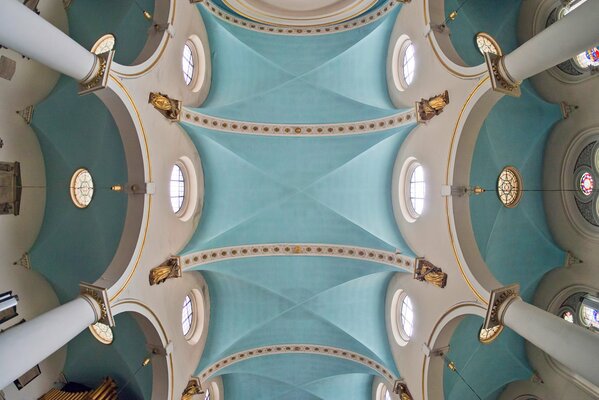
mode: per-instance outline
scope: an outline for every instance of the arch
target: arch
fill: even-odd
[[[427,342],[424,344],[433,352],[438,349],[447,348],[455,330],[461,321],[468,315],[475,315],[484,318],[487,309],[478,303],[465,302],[459,303],[447,310],[435,324]],[[424,356],[422,370],[422,388],[425,399],[438,399],[443,398],[443,387],[442,382],[445,365],[445,361],[442,357],[435,355]]]
[[[358,363],[372,370],[375,374],[388,382],[391,388],[397,377],[393,372],[381,364],[369,358],[358,353],[336,347],[307,344],[279,344],[274,345],[258,347],[235,353],[221,359],[204,369],[197,375],[201,382],[207,382],[228,366],[250,359],[278,354],[315,354],[330,357],[340,358],[351,362]]]
[[[112,311],[114,315],[125,313],[130,313],[139,325],[145,336],[146,342],[150,348],[157,349],[158,353],[152,355],[151,361],[153,378],[152,381],[152,400],[159,400],[168,399],[175,400],[174,393],[173,363],[172,354],[167,354],[166,349],[170,343],[165,329],[155,313],[146,305],[138,300],[130,299],[125,299],[112,305]],[[160,354],[163,350],[165,354]]]
[[[188,254],[182,257],[184,268],[186,270],[212,263],[232,259],[268,256],[312,256],[339,257],[369,261],[392,266],[406,272],[413,273],[415,258],[391,252],[361,247],[326,244],[302,244],[278,243],[276,244],[257,244],[241,246],[235,246],[204,250]]]

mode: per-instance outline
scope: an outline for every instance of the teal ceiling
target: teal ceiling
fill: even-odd
[[[532,371],[527,361],[524,345],[524,340],[507,327],[495,341],[487,345],[480,343],[478,339],[478,332],[483,323],[483,319],[476,316],[467,316],[457,327],[450,342],[450,350],[447,355],[448,359],[454,362],[459,373],[462,377],[444,367],[444,380],[443,380],[445,399],[450,400],[495,400],[507,384],[514,381],[530,379]]]
[[[281,123],[310,123],[343,122],[383,117],[399,112],[393,106],[388,96],[386,80],[386,59],[389,38],[398,10],[365,27],[341,33],[310,37],[269,35],[234,26],[215,17],[200,7],[209,36],[212,60],[212,81],[210,95],[199,111],[209,115],[247,121]]]
[[[127,204],[127,195],[110,191],[110,186],[127,181],[126,162],[120,135],[112,116],[101,101],[95,95],[77,96],[77,84],[71,79],[63,76],[50,95],[35,107],[32,126],[38,138],[44,159],[46,174],[46,204],[42,228],[30,252],[32,268],[43,274],[53,286],[61,302],[67,301],[79,294],[78,284],[82,281],[93,283],[105,271],[117,249],[123,228]],[[88,208],[79,209],[72,203],[69,191],[70,180],[75,170],[82,167],[88,169],[92,175],[95,187],[94,196]]]
[[[373,378],[372,371],[363,365],[325,356],[295,354],[293,355],[274,355],[259,357],[229,366],[222,371],[225,396],[229,399],[292,400],[322,400],[327,399],[364,400],[370,398]]]
[[[202,160],[205,182],[204,207],[200,224],[184,253],[205,249],[239,244],[285,242],[348,244],[411,253],[401,235],[393,217],[391,194],[392,170],[399,147],[414,125],[378,133],[342,137],[300,138],[253,136],[209,131],[203,128],[185,124],[185,128],[198,148]]]
[[[70,36],[84,47],[90,49],[101,36],[111,32],[115,37],[115,61],[124,65],[132,65],[146,43],[148,29],[152,26],[152,22],[144,18],[142,9],[154,13],[154,0],[74,0],[67,11]]]
[[[112,345],[105,345],[96,340],[88,328],[68,343],[67,351],[67,359],[64,369],[64,373],[68,381],[80,383],[92,388],[97,387],[106,376],[110,376],[117,382],[120,399],[135,400],[147,400],[151,398],[152,386],[152,365],[140,368],[143,360],[149,356],[144,335],[136,321],[130,314],[120,314],[115,316],[116,325],[113,329],[114,339]]]
[[[242,19],[250,20],[242,15],[236,12],[235,10],[228,6],[226,0],[211,0],[211,3],[222,9],[227,11]],[[388,0],[377,0],[373,2],[371,7],[365,12],[356,16],[355,19],[359,18],[360,16],[377,9],[386,4]]]
[[[542,188],[543,157],[546,140],[554,124],[561,118],[559,106],[543,102],[527,83],[522,84],[522,97],[517,98],[506,96],[497,103],[488,116],[480,131],[473,156],[470,181],[472,185],[479,185],[494,191],[470,198],[471,217],[476,240],[481,254],[494,276],[503,284],[520,283],[523,299],[530,301],[539,281],[545,273],[554,268],[563,265],[565,254],[554,242],[547,226],[542,192],[536,191]],[[495,194],[498,175],[503,168],[510,165],[516,167],[522,175],[524,189],[533,191],[525,191],[518,206],[514,208],[504,208]]]
[[[496,39],[505,54],[509,53],[518,46],[517,35],[517,26],[521,0],[445,0],[445,15],[447,16],[453,11],[459,9],[457,18],[453,21],[449,21],[448,25],[451,31],[450,39],[455,49],[467,66],[474,66],[482,64],[484,60],[475,43],[475,35],[480,32],[486,32]]]

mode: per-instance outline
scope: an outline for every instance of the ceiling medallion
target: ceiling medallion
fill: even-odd
[[[497,192],[499,199],[505,207],[510,208],[516,207],[522,197],[523,189],[522,178],[519,172],[515,167],[507,166],[501,172],[498,177],[497,184]]]

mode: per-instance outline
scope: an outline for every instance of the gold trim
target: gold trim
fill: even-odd
[[[291,27],[295,28],[304,27],[321,27],[334,25],[345,22],[367,12],[376,4],[377,0],[374,0],[359,12],[353,14],[345,18],[327,23],[319,24],[302,25],[280,24],[259,19],[255,17],[246,14],[231,5],[227,0],[222,1],[231,9],[237,13],[251,20],[271,26],[284,27]],[[270,14],[266,14],[246,3],[245,6],[261,15],[275,19],[283,19],[292,21],[296,20],[298,21],[311,20],[316,20],[328,18],[329,17],[301,18],[283,18]],[[328,15],[330,16],[335,16],[344,12],[339,10],[339,12]],[[358,7],[359,3],[358,3],[348,9],[348,11]]]
[[[137,259],[133,268],[123,285],[110,299],[110,302],[114,301],[125,289],[131,281],[133,275],[139,264],[145,245],[149,228],[149,224],[151,212],[152,199],[152,195],[148,195],[148,204],[147,219],[140,250]],[[143,122],[138,109],[133,99],[125,87],[114,75],[110,74],[110,78],[120,87],[128,98],[133,107],[141,128],[142,135],[144,139],[145,148],[148,162],[148,178],[150,182],[152,179],[151,163],[147,138]]]
[[[460,272],[473,294],[487,306],[488,302],[474,287],[466,275],[459,259],[455,242],[455,239],[452,233],[450,216],[449,211],[449,197],[445,197],[445,203],[447,222],[451,245],[453,250],[454,257],[458,265]],[[455,141],[456,134],[465,109],[474,95],[483,85],[489,78],[489,76],[487,76],[479,82],[474,89],[468,96],[459,113],[455,125],[450,144],[447,164],[445,184],[448,185],[452,151]]]

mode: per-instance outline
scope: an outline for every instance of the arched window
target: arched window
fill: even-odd
[[[409,296],[406,295],[403,299],[400,312],[401,330],[405,335],[407,339],[411,338],[413,331],[414,314],[413,309],[412,302]]]
[[[192,327],[194,322],[194,305],[191,296],[187,295],[184,300],[182,311],[182,320],[181,322],[183,335],[187,337],[190,333],[192,331]]]
[[[175,164],[172,169],[171,173],[170,182],[170,194],[171,206],[174,213],[179,213],[182,209],[185,198],[185,188],[186,184],[184,174],[182,169],[180,165]]]
[[[416,218],[421,215],[424,208],[424,204],[426,188],[424,174],[424,169],[420,164],[416,164],[413,169],[410,176],[410,197],[411,211],[413,211],[412,216]]]
[[[187,40],[184,46],[182,57],[182,68],[184,80],[186,85],[190,85],[194,79],[195,65],[195,51],[193,43],[189,40]]]
[[[402,57],[403,73],[403,77],[407,86],[409,86],[413,81],[415,70],[415,66],[416,62],[415,57],[415,51],[414,46],[410,40],[408,39],[405,50],[403,52]]]

